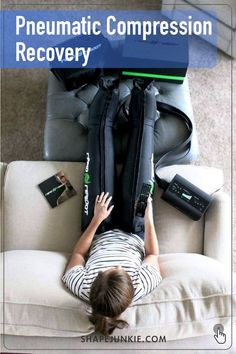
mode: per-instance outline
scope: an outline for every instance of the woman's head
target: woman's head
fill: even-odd
[[[90,320],[95,326],[95,331],[99,332],[105,335],[111,334],[116,327],[122,328],[128,325],[127,322],[118,319],[118,316],[131,304],[134,294],[134,290],[131,279],[127,272],[120,267],[112,268],[98,274],[92,285],[90,293],[90,302],[92,309],[92,315],[90,316]]]

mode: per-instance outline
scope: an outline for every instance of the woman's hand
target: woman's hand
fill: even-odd
[[[96,197],[94,209],[94,217],[95,221],[99,223],[99,224],[109,216],[114,207],[114,205],[112,205],[108,208],[110,202],[112,198],[112,196],[109,197],[109,193],[107,191],[106,195],[103,191],[101,194]]]
[[[152,198],[149,196],[147,200],[147,206],[146,208],[144,217],[145,223],[153,223],[153,211],[152,202]]]

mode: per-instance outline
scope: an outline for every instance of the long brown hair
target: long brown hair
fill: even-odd
[[[92,313],[89,317],[91,323],[95,324],[95,331],[107,336],[112,333],[116,327],[123,328],[128,326],[127,322],[118,318],[121,313],[129,306],[132,301],[134,294],[134,288],[130,277],[128,273],[122,269],[110,269],[104,272],[99,272],[91,287],[90,296],[90,302],[92,309]]]

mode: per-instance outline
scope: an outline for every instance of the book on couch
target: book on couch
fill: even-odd
[[[52,208],[54,208],[66,201],[75,195],[76,195],[76,191],[75,190],[68,179],[65,175],[63,171],[59,171],[59,172],[42,182],[38,185],[38,186],[46,199]]]

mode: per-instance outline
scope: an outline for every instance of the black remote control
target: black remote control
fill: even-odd
[[[145,211],[147,204],[147,200],[150,194],[152,187],[152,185],[151,184],[143,183],[142,185],[141,192],[139,196],[136,208],[136,216],[144,217]]]

